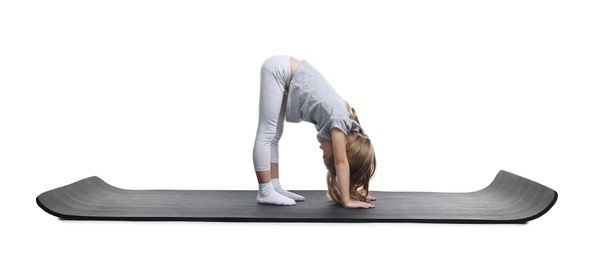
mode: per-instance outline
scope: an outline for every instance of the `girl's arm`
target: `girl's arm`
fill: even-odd
[[[343,206],[347,208],[373,208],[373,205],[365,202],[351,200],[350,195],[350,173],[349,165],[346,152],[346,136],[340,129],[334,128],[332,131],[332,138],[333,152],[336,171],[337,179],[338,184]]]

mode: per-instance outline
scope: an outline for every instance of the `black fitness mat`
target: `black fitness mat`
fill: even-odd
[[[328,201],[324,190],[306,190],[294,191],[306,197],[306,202],[299,202],[293,206],[277,206],[256,204],[256,190],[129,190],[113,187],[97,177],[90,177],[65,186],[42,193],[36,199],[37,204],[48,213],[63,219],[84,220],[182,221],[265,222],[418,222],[441,223],[524,223],[542,216],[554,205],[558,196],[557,192],[545,186],[506,171],[500,171],[489,186],[479,191],[463,193],[419,192],[370,192],[378,199],[372,203],[377,207],[370,209],[347,209]]]

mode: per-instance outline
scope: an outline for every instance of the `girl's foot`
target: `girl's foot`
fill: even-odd
[[[257,196],[257,202],[261,204],[286,205],[294,205],[297,203],[292,199],[287,197],[277,192],[271,182],[259,184],[259,190]]]
[[[271,179],[271,182],[276,191],[280,194],[292,199],[297,202],[301,202],[305,200],[306,199],[302,196],[288,191],[282,188],[280,183],[279,180],[280,179]]]

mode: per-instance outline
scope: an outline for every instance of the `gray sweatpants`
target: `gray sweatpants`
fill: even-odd
[[[291,73],[290,56],[279,55],[271,57],[266,60],[261,67],[260,84],[259,119],[255,142],[253,152],[253,157],[254,167],[256,172],[265,172],[270,170],[270,163],[278,163],[279,159],[278,148],[278,143],[282,135],[286,112],[287,94],[291,78]]]

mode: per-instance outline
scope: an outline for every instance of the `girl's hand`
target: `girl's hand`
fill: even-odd
[[[374,208],[375,206],[371,204],[364,202],[351,200],[344,203],[343,206],[346,208]]]
[[[367,195],[366,200],[368,202],[373,201],[375,201],[378,200],[374,197]]]

